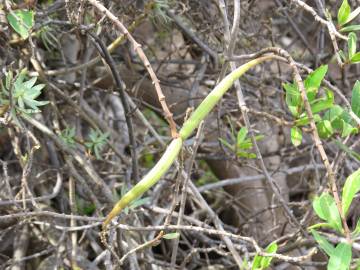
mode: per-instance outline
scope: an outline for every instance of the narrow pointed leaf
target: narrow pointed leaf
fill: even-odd
[[[327,240],[326,238],[320,235],[317,231],[313,230],[311,230],[311,232],[314,238],[319,245],[322,250],[329,256],[330,256],[334,253],[335,249]]]
[[[309,74],[306,79],[304,83],[307,92],[307,96],[309,100],[309,102],[313,101],[315,98],[322,81],[327,73],[328,67],[327,65],[323,65],[321,66]]]
[[[261,261],[260,266],[263,268],[261,269],[265,269],[270,266],[271,262],[273,258],[271,257],[263,257]],[[276,252],[278,248],[278,245],[274,242],[270,244],[269,244],[267,248],[265,250],[267,253],[272,254]]]
[[[25,84],[23,84],[25,88],[29,88],[33,87],[37,79],[37,77],[34,77],[29,80],[25,82],[23,83]]]
[[[299,114],[299,110],[301,103],[301,96],[299,90],[292,84],[285,83],[283,86],[286,91],[286,103],[289,109],[293,116],[297,117]]]
[[[350,13],[351,13],[351,9],[349,5],[347,0],[343,0],[342,5],[340,7],[338,11],[337,18],[338,24],[341,25],[345,24],[345,23],[349,17]]]
[[[352,90],[351,105],[352,110],[359,118],[360,116],[360,82],[358,81],[356,81]]]
[[[359,31],[360,29],[360,25],[349,25],[351,26],[347,26],[340,29],[341,32],[348,32]]]
[[[352,201],[355,195],[360,189],[360,169],[358,169],[358,170],[351,174],[346,180],[343,188],[342,195],[342,210],[344,214],[345,215],[346,215],[348,211]]]
[[[347,19],[344,24],[347,24],[348,23],[357,17],[360,13],[360,7],[357,7],[355,10],[350,13]]]
[[[239,131],[237,135],[237,146],[239,149],[241,145],[245,139],[248,132],[247,128],[246,127],[242,127]]]

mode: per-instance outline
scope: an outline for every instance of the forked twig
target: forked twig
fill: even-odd
[[[111,20],[115,25],[127,38],[132,44],[140,59],[143,63],[149,74],[153,83],[160,103],[164,113],[164,116],[169,124],[172,138],[177,138],[178,134],[176,128],[176,124],[173,119],[172,114],[169,109],[165,100],[165,97],[162,91],[160,86],[160,82],[151,66],[149,61],[141,47],[141,45],[137,42],[126,28],[115,15],[111,12],[97,0],[88,0],[91,5],[92,5]]]

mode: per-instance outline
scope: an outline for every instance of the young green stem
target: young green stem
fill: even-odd
[[[179,133],[179,137],[172,141],[161,158],[153,168],[145,175],[143,179],[124,195],[116,204],[106,218],[103,224],[103,230],[105,231],[107,226],[111,221],[115,217],[126,207],[133,201],[138,198],[159,181],[162,176],[166,173],[177,157],[182,146],[183,141],[185,141],[215,106],[226,92],[234,83],[238,79],[247,71],[251,68],[267,60],[274,58],[274,55],[266,55],[268,56],[263,56],[250,61],[241,66],[226,76],[209,94],[201,103],[184,124]]]
[[[140,196],[158,182],[162,175],[164,175],[169,168],[173,163],[178,155],[182,146],[182,142],[183,142],[181,138],[176,138],[170,143],[165,152],[161,158],[153,168],[147,173],[143,179],[139,182],[120,199],[113,208],[106,218],[103,224],[103,228],[106,228],[110,221],[116,216],[127,206],[133,201],[140,197]]]

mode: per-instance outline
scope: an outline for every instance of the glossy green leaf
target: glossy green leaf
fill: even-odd
[[[7,19],[12,28],[24,39],[28,38],[29,34],[29,30],[33,27],[34,23],[34,16],[33,11],[20,10],[17,10],[13,11],[7,15]]]
[[[352,173],[346,180],[343,188],[342,195],[342,210],[345,216],[346,216],[347,213],[353,199],[355,195],[360,189],[360,169],[358,169],[358,170]]]
[[[304,83],[306,89],[307,95],[309,102],[313,101],[315,98],[322,81],[327,73],[328,67],[327,65],[323,65],[318,68],[309,74],[305,80]]]
[[[352,88],[351,106],[353,112],[359,117],[360,117],[360,82],[357,80],[354,85],[353,90]]]
[[[343,0],[342,4],[339,9],[338,12],[337,17],[338,25],[342,25],[346,23],[347,19],[348,19],[351,12],[351,9],[349,5],[347,0]]]
[[[355,55],[357,46],[357,37],[355,33],[351,32],[348,36],[348,58],[351,60],[354,55]]]
[[[360,25],[349,25],[351,26],[347,26],[340,29],[341,32],[346,32],[359,31],[360,29]]]
[[[360,62],[360,52],[356,52],[358,53],[355,53],[351,59],[351,63],[356,63]]]
[[[292,84],[284,83],[283,86],[286,91],[286,103],[289,109],[293,116],[297,117],[299,114],[299,108],[301,108],[301,101],[302,101],[300,93],[296,86],[295,86]]]
[[[322,219],[328,222],[332,228],[333,228],[340,232],[342,231],[342,225],[340,216],[333,197],[327,193],[322,193],[320,197],[316,197],[313,202],[313,208],[316,214]]]
[[[291,128],[291,141],[293,145],[297,147],[298,146],[301,144],[302,140],[302,133],[301,129],[295,126]]]
[[[179,238],[180,234],[176,232],[174,233],[170,233],[163,235],[163,238],[166,239],[174,239]]]
[[[339,243],[336,247],[334,251],[330,256],[327,268],[329,270],[348,270],[350,266],[352,255],[351,245],[350,245],[346,243]]]
[[[314,238],[319,245],[322,250],[329,256],[330,256],[334,253],[335,249],[327,240],[326,238],[320,235],[317,231],[313,230],[311,230],[311,232]]]

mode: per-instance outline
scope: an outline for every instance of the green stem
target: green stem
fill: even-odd
[[[251,68],[269,59],[273,58],[272,54],[267,56],[260,57],[246,63],[235,70],[226,76],[208,95],[191,115],[189,119],[183,124],[183,126],[179,132],[180,137],[185,141],[198,126],[200,122],[204,119],[215,106],[226,92],[234,83],[238,79],[247,71]]]
[[[166,173],[177,157],[182,146],[183,141],[187,139],[200,123],[209,113],[219,101],[226,92],[234,83],[238,79],[247,71],[251,68],[265,61],[273,58],[273,55],[268,55],[266,56],[260,57],[250,61],[241,66],[226,76],[209,94],[201,103],[184,124],[179,133],[179,138],[174,139],[169,145],[161,158],[153,168],[145,175],[143,179],[124,195],[116,204],[106,218],[103,224],[103,230],[105,230],[110,221],[115,217],[126,207],[133,201],[138,198],[159,181],[162,176]]]
[[[116,216],[126,207],[133,201],[140,197],[144,193],[157,183],[161,177],[165,174],[174,161],[178,155],[182,146],[183,142],[181,138],[175,138],[169,145],[159,161],[157,163],[144,177],[140,182],[139,182],[120,199],[113,208],[106,218],[103,224],[103,228],[106,228],[110,221]]]

